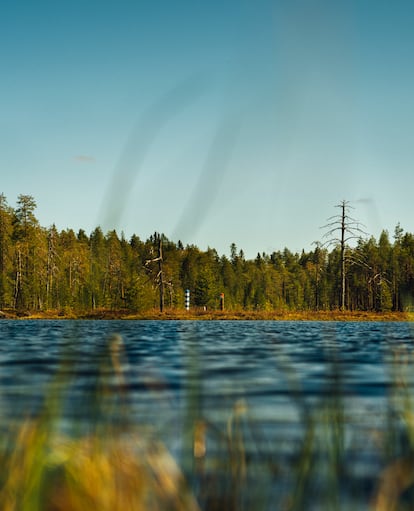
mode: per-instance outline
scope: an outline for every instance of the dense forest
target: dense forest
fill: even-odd
[[[254,260],[248,260],[233,242],[228,255],[219,255],[213,247],[204,251],[195,246],[172,241],[157,232],[144,241],[134,234],[129,240],[113,230],[104,234],[99,226],[89,235],[82,230],[76,233],[71,228],[59,232],[54,225],[47,228],[40,226],[35,214],[36,202],[31,195],[19,195],[15,208],[10,207],[5,196],[0,194],[0,309],[83,311],[101,308],[116,310],[141,311],[153,308],[184,308],[186,289],[190,290],[191,307],[217,309],[224,304],[219,298],[224,292],[226,309],[269,310],[325,310],[340,309],[374,311],[396,311],[411,310],[414,304],[414,236],[397,225],[391,242],[388,232],[383,231],[378,239],[360,235],[349,247],[345,233],[355,234],[352,222],[347,223],[346,202],[342,203],[342,215],[332,221],[328,235],[337,230],[342,237],[331,236],[330,243],[315,243],[314,251],[293,253],[287,248],[268,254],[259,252]]]

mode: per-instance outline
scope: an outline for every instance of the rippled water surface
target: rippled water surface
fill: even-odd
[[[295,485],[294,476],[274,475],[284,466],[295,467],[295,459],[301,460],[305,435],[313,424],[319,447],[324,445],[324,435],[330,435],[339,409],[342,427],[350,496],[356,488],[367,500],[375,487],[376,475],[385,463],[381,442],[393,392],[400,370],[404,370],[404,389],[410,389],[412,383],[410,370],[413,333],[410,323],[396,323],[224,321],[15,321],[1,320],[0,325],[0,405],[3,426],[39,413],[51,397],[61,394],[63,427],[85,427],[93,421],[119,420],[145,427],[166,444],[173,454],[184,464],[185,443],[189,428],[194,434],[194,424],[202,425],[203,450],[197,456],[206,463],[203,474],[208,472],[208,460],[223,454],[237,433],[244,464],[254,466],[252,480],[264,483],[260,493],[265,509],[273,507],[266,504],[281,480],[285,486]],[[114,352],[110,347],[116,332],[122,339],[122,349]],[[95,398],[98,392],[109,404],[101,407]]]

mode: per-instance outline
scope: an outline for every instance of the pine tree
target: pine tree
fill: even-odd
[[[11,261],[12,257],[11,253],[12,227],[13,214],[12,210],[8,205],[5,195],[1,192],[0,197],[0,310],[11,305],[13,292],[11,274],[12,274]]]
[[[35,286],[35,272],[36,260],[35,256],[36,246],[36,229],[38,229],[38,222],[34,214],[36,207],[36,203],[33,197],[29,195],[18,195],[17,206],[14,212],[14,220],[13,224],[14,230],[13,236],[15,243],[15,270],[14,293],[14,308],[30,308],[36,306]]]

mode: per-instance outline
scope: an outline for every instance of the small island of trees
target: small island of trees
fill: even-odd
[[[163,234],[155,233],[145,241],[134,235],[128,240],[114,230],[104,233],[98,226],[89,235],[82,229],[76,233],[70,228],[60,231],[53,225],[47,228],[40,226],[35,214],[36,202],[31,195],[19,195],[15,208],[10,207],[5,196],[0,194],[0,311],[69,311],[74,314],[101,309],[134,313],[154,309],[167,310],[184,309],[185,291],[190,290],[192,307],[202,310],[219,310],[224,293],[226,310],[269,311],[330,311],[334,310],[394,312],[411,311],[414,304],[414,235],[404,231],[398,223],[391,239],[386,230],[378,238],[360,235],[348,214],[348,202],[340,203],[341,213],[328,224],[329,243],[315,243],[315,248],[309,252],[293,253],[288,248],[268,254],[258,253],[256,259],[246,259],[242,250],[231,244],[229,256],[221,255],[213,248],[204,250],[167,239]],[[353,245],[349,247],[346,234],[352,235]],[[337,229],[340,237],[332,236]]]

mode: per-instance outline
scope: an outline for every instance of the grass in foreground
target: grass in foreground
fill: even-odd
[[[129,424],[128,411],[124,406],[125,381],[120,360],[122,353],[122,340],[116,336],[109,340],[105,359],[99,358],[101,385],[92,400],[84,404],[89,407],[99,405],[104,421],[91,425],[88,433],[64,434],[60,427],[62,403],[65,388],[70,383],[67,368],[51,384],[44,408],[37,417],[25,421],[17,431],[4,435],[0,455],[0,510],[5,511],[216,511],[275,510],[288,511],[368,509],[375,511],[406,511],[414,507],[414,404],[410,386],[410,371],[413,365],[412,354],[397,351],[390,366],[393,376],[388,405],[383,416],[367,429],[361,428],[356,419],[348,414],[341,387],[341,374],[333,359],[331,392],[310,407],[292,369],[286,366],[286,376],[291,386],[291,399],[298,413],[298,435],[289,448],[289,454],[282,454],[281,449],[289,441],[281,434],[276,444],[267,441],[265,433],[260,431],[244,400],[235,402],[224,427],[217,427],[188,405],[185,436],[187,457],[181,467],[159,439],[149,436],[137,426]],[[372,484],[367,489],[357,477],[355,467],[361,459],[369,459],[374,455],[377,460],[377,474],[370,474]],[[357,438],[352,438],[352,427],[356,427]]]
[[[52,434],[40,421],[24,423],[15,439],[16,443],[12,453],[3,453],[2,460],[3,481],[0,496],[0,508],[4,511],[145,511],[149,510],[194,511],[200,510],[186,484],[183,475],[168,451],[159,443],[154,443],[142,449],[139,436],[105,438],[97,435],[75,439]]]

